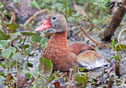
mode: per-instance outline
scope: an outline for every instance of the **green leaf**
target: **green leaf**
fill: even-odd
[[[30,47],[30,45],[29,44],[25,44],[25,46],[24,44],[22,48],[24,48],[25,49]]]
[[[4,34],[4,32],[0,30],[0,34]]]
[[[31,36],[36,36],[38,34],[34,32],[21,32],[22,35]]]
[[[9,40],[0,40],[0,47],[3,48],[1,49],[6,48],[7,44],[8,46]]]
[[[11,61],[10,66],[10,68],[13,68],[16,63],[16,61]]]
[[[4,73],[0,73],[0,76],[6,77]]]
[[[70,17],[67,18],[68,22],[74,22],[75,20],[75,18],[70,16]]]
[[[9,58],[11,55],[11,53],[15,53],[16,52],[16,48],[12,47],[10,47],[8,48],[3,50],[2,53],[2,57],[7,58]]]
[[[39,60],[39,70],[40,72],[46,74],[44,75],[48,75],[52,73],[53,69],[53,64],[51,60],[45,59],[41,57]]]
[[[5,77],[1,76],[0,77],[0,84],[2,85],[3,84],[3,80],[5,80]]]
[[[46,38],[42,38],[40,41],[41,48],[45,48],[46,44],[48,41],[48,39]]]
[[[28,67],[33,67],[33,64],[29,62],[27,64]]]
[[[87,82],[87,78],[83,76],[77,76],[76,80],[78,84],[86,84]]]
[[[31,52],[32,51],[28,48],[24,50],[25,54],[29,55]]]
[[[9,31],[13,32],[14,31],[15,31],[17,27],[18,29],[18,24],[14,23],[15,24],[7,24],[8,28],[9,26]]]
[[[13,32],[15,33],[11,34],[11,36],[10,40],[12,41],[16,39],[16,40],[20,38],[18,37],[21,37],[22,36],[20,32]]]
[[[38,34],[34,35],[36,36],[32,36],[32,41],[38,43],[40,42],[41,38],[42,37]]]
[[[26,73],[26,79],[30,79],[31,78],[31,74],[30,73]]]
[[[7,66],[5,62],[1,62],[0,65],[1,66],[2,66],[5,70]]]
[[[119,55],[115,54],[114,58],[115,56],[115,60],[119,60],[118,61],[120,60]]]
[[[23,58],[23,57],[20,53],[16,53],[12,56],[12,60],[14,60],[20,63],[22,62]]]
[[[0,40],[6,40],[10,39],[10,35],[0,34]]]
[[[40,9],[39,5],[37,4],[36,0],[33,0],[31,3],[31,5],[39,9]]]

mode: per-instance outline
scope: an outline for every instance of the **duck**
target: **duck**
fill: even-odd
[[[108,64],[107,60],[98,53],[96,51],[94,48],[86,44],[78,42],[73,43],[69,44],[67,42],[67,31],[68,31],[66,18],[65,17],[63,14],[59,13],[52,13],[48,15],[47,16],[47,17],[41,26],[35,29],[36,32],[38,32],[51,28],[55,30],[55,32],[51,37],[48,42],[48,43],[43,51],[41,55],[43,58],[51,60],[53,64],[53,70],[60,71],[65,72],[63,71],[68,71],[75,65],[83,67],[86,69],[93,69],[95,68],[104,66]]]

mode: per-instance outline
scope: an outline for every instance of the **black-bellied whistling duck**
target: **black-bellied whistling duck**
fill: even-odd
[[[69,70],[74,64],[78,64],[79,66],[83,66],[88,69],[92,69],[98,67],[100,67],[104,65],[108,64],[106,60],[99,55],[93,48],[85,44],[81,43],[76,43],[70,44],[72,45],[67,44],[67,23],[65,18],[64,15],[63,15],[59,13],[48,14],[47,18],[42,25],[35,30],[36,31],[40,31],[44,30],[48,28],[52,28],[56,30],[55,34],[53,34],[48,43],[42,54],[42,58],[43,57],[47,59],[50,59],[53,63],[53,68],[54,70],[65,71],[69,71]]]

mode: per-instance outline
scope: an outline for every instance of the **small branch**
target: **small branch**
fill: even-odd
[[[36,18],[36,16],[44,12],[49,11],[47,10],[44,9],[44,10],[37,11],[34,15],[29,18],[24,24],[24,26],[28,25],[32,20]]]
[[[116,61],[115,64],[115,73],[119,78],[122,74],[121,73],[120,61]]]
[[[69,86],[71,86],[74,80],[74,79],[73,75],[72,78],[70,82],[66,88],[72,88]]]
[[[11,12],[11,18],[10,23],[16,23],[16,17],[15,12]]]
[[[122,29],[124,30],[121,30],[118,36],[118,43],[121,50],[123,50],[122,46],[120,44],[120,39],[121,35],[125,30],[126,32],[126,29]]]
[[[64,73],[60,76],[60,78],[64,78],[67,74],[66,72]]]
[[[103,47],[108,47],[108,45],[100,43],[92,38],[92,37],[88,35],[86,31],[81,27],[83,26],[80,26],[81,29],[86,36],[97,45]]]
[[[40,72],[35,79],[35,81],[31,84],[35,85],[38,80],[39,76],[40,78]]]
[[[68,82],[70,81],[72,77],[73,69],[70,69],[69,77]]]
[[[48,79],[42,75],[41,74],[40,72],[35,79],[35,81],[31,84],[35,85],[38,80],[38,78],[42,77],[43,78],[47,81],[48,81]]]
[[[108,86],[107,88],[112,88],[112,86],[114,82],[114,75],[113,75],[109,77]]]
[[[8,32],[5,27],[4,22],[4,14],[2,12],[1,17],[1,22],[2,28],[7,35],[8,33]]]
[[[49,80],[44,76],[40,74],[40,77],[44,78],[47,82]]]

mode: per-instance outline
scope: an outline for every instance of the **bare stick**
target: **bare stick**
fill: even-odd
[[[16,17],[15,12],[11,12],[11,18],[10,23],[16,23]]]
[[[28,23],[29,23],[35,18],[37,18],[35,17],[41,13],[48,11],[49,10],[44,10],[46,9],[38,11],[34,14],[34,15],[29,18],[24,24],[24,26],[28,25]]]
[[[1,17],[1,22],[2,28],[7,35],[8,33],[8,32],[5,27],[4,22],[4,14],[2,12]]]
[[[126,29],[122,29],[124,30],[121,30],[118,36],[118,43],[121,50],[123,50],[123,48],[120,44],[120,39],[121,35],[125,30],[126,32]]]
[[[92,37],[88,35],[86,31],[81,27],[83,26],[80,26],[81,29],[85,35],[97,45],[103,47],[108,47],[108,45],[100,43],[92,38]]]
[[[66,88],[70,88],[70,87],[72,84],[74,80],[74,79],[73,75],[72,78],[70,82]]]

